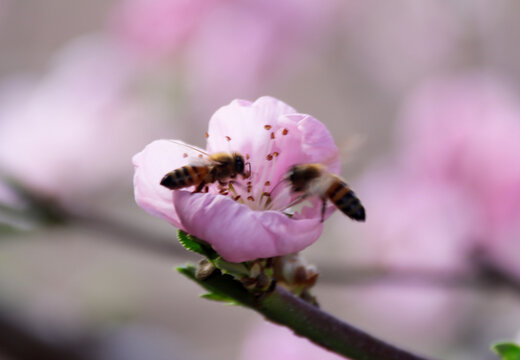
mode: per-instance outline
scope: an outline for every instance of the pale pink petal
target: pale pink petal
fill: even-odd
[[[330,133],[322,123],[309,115],[299,114],[291,107],[281,101],[271,97],[261,97],[253,103],[235,100],[230,104],[219,109],[210,120],[208,141],[207,148],[210,153],[221,151],[229,152],[236,151],[249,155],[253,174],[252,178],[253,184],[262,184],[269,181],[273,186],[278,183],[292,165],[296,164],[317,162],[329,165],[329,170],[335,173],[339,173],[339,161],[338,150]],[[267,156],[276,155],[273,164],[266,164]]]
[[[133,162],[135,169],[134,181],[135,197],[137,203],[144,209],[151,214],[162,218],[168,221],[175,226],[181,228],[179,217],[177,211],[172,202],[172,191],[160,185],[160,181],[166,173],[181,167],[198,158],[199,153],[181,144],[175,143],[169,140],[157,140],[146,146],[144,150],[133,157]]]
[[[206,194],[192,194],[181,191],[175,191],[173,198],[175,208],[183,210],[178,212],[182,229],[210,243],[217,252],[225,259],[232,262],[239,262],[262,258],[284,255],[300,251],[314,242],[321,234],[323,225],[316,219],[294,220],[279,212],[273,211],[254,211],[245,205],[240,204],[225,196]]]

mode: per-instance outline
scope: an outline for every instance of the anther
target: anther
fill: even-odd
[[[185,153],[183,154],[183,158],[185,158],[189,156],[187,155],[189,154]]]
[[[238,201],[241,197],[241,195],[238,195],[234,197],[233,198],[234,201]]]
[[[264,185],[268,187],[269,185],[270,187],[270,181],[266,181]]]
[[[268,154],[266,157],[267,160],[270,161],[273,159],[273,155],[272,154]]]
[[[271,136],[270,134],[271,139],[275,139],[275,135],[274,132],[271,132]]]
[[[203,155],[201,154],[198,155],[199,158],[203,158]]]
[[[288,129],[284,128],[282,132],[282,135],[287,135],[289,131]]]
[[[252,196],[248,196],[247,200],[248,199],[250,201],[255,201],[254,197]]]
[[[209,134],[207,131],[205,134],[206,139],[207,138],[209,138]]]
[[[250,159],[250,155],[248,154],[246,154],[246,160],[249,160]]]
[[[274,156],[276,157],[279,156],[279,152],[274,152],[273,155]]]
[[[267,130],[269,130],[273,127],[270,125],[266,125],[263,127]]]
[[[231,137],[227,136],[225,136],[227,140],[227,141],[231,141]]]

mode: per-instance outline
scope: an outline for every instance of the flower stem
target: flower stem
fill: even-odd
[[[211,292],[225,295],[240,305],[250,308],[265,316],[265,318],[275,323],[289,327],[297,334],[305,337],[317,344],[329,350],[354,360],[425,360],[426,358],[420,357],[390,345],[342,321],[298,298],[279,286],[275,286],[270,291],[257,295],[251,293],[238,282],[228,275],[224,275],[218,270],[203,280],[195,278],[195,266],[190,265],[177,269],[183,274]]]

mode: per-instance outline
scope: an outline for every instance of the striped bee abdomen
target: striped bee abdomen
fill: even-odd
[[[352,219],[358,221],[365,221],[365,210],[359,199],[357,197],[355,193],[350,189],[346,183],[340,181],[336,181],[328,188],[327,195],[331,201],[341,211]]]
[[[168,173],[163,177],[160,183],[161,185],[173,190],[181,189],[187,187],[200,184],[204,179],[208,171],[206,167],[202,166],[192,166],[188,165],[183,167],[179,168]]]

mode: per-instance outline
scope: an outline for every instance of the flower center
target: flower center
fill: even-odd
[[[278,184],[273,182],[277,162],[281,152],[280,148],[277,144],[277,139],[288,134],[289,130],[285,128],[279,128],[274,131],[271,125],[267,124],[264,126],[266,139],[265,144],[262,163],[255,165],[256,169],[252,169],[252,173],[249,178],[243,179],[239,176],[223,185],[217,184],[218,194],[227,196],[238,202],[246,205],[255,210],[283,210],[285,205],[289,202],[289,188],[285,189],[276,189],[276,193],[271,192]],[[247,162],[250,158],[250,154],[242,154]],[[231,139],[227,135],[226,139]]]

